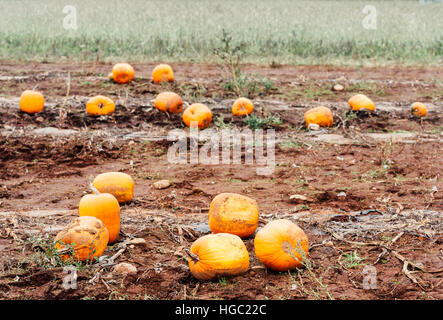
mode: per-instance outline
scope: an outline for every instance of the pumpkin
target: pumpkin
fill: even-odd
[[[192,244],[189,255],[191,256],[188,262],[191,273],[199,280],[209,280],[221,276],[232,276],[241,274],[247,271],[249,267],[249,255],[245,245],[239,237],[235,235],[223,233],[211,234],[203,236],[198,239]]]
[[[265,227],[258,231],[255,237],[254,242],[255,253],[260,262],[270,269],[278,271],[285,271],[294,269],[303,265],[303,259],[307,257],[309,248],[308,238],[303,230],[294,223],[285,219],[270,221]]]
[[[333,116],[331,110],[328,108],[323,106],[319,106],[311,109],[305,112],[304,117],[306,124],[307,128],[311,124],[316,124],[323,127],[331,127],[333,124]]]
[[[414,102],[411,107],[411,111],[412,115],[413,115],[417,117],[422,117],[426,116],[427,112],[427,108],[426,107],[423,103],[418,102]]]
[[[375,109],[375,105],[373,101],[365,95],[361,94],[358,94],[351,97],[348,102],[352,110],[356,111],[362,109],[366,109],[370,111],[374,111]]]
[[[113,195],[118,201],[120,203],[128,202],[132,200],[134,191],[134,181],[131,176],[125,173],[119,172],[108,172],[100,174],[93,180],[92,185],[101,193],[109,193]]]
[[[234,234],[240,237],[247,237],[253,234],[258,226],[259,214],[259,208],[257,203],[254,199],[235,193],[221,193],[212,200],[209,211],[209,227],[213,233],[227,233]]]
[[[55,247],[60,250],[67,249],[71,246],[73,250],[72,259],[81,261],[92,260],[96,257],[100,257],[106,249],[109,239],[109,233],[104,223],[95,217],[89,216],[81,216],[72,221],[65,229],[56,235],[55,240]],[[65,261],[70,259],[70,255],[66,253],[61,255],[61,259]]]
[[[86,112],[90,115],[94,116],[101,115],[108,115],[114,112],[115,110],[115,104],[112,99],[109,98],[104,96],[98,95],[88,100],[88,101],[86,105]]]
[[[197,126],[199,129],[203,129],[209,126],[212,120],[212,112],[205,104],[195,103],[186,108],[183,114],[183,121],[187,127],[193,127]]]
[[[133,80],[135,75],[135,73],[133,68],[130,64],[126,63],[119,63],[115,65],[114,66],[112,70],[112,79],[117,83],[122,84],[127,83]]]
[[[248,115],[252,113],[254,109],[253,103],[249,99],[241,97],[236,100],[233,105],[232,110],[233,115],[237,116],[241,116]]]
[[[113,195],[109,193],[100,193],[96,188],[91,185],[94,193],[86,195],[82,197],[79,203],[79,216],[92,216],[97,218],[102,221],[105,225],[109,233],[109,243],[114,243],[119,235],[120,229],[120,208],[119,203]]]
[[[37,113],[43,111],[44,107],[44,96],[39,92],[31,90],[25,90],[21,95],[19,103],[20,110],[27,113],[32,114]]]
[[[153,82],[157,84],[163,82],[170,82],[174,81],[174,74],[172,69],[170,65],[166,64],[160,64],[155,67],[152,73],[152,78]]]
[[[182,112],[183,108],[183,102],[180,96],[177,94],[173,92],[163,92],[158,95],[154,101],[154,106],[159,110],[165,112],[175,113],[179,113]]]

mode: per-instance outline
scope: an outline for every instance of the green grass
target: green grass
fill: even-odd
[[[141,0],[100,0],[92,2],[73,0],[68,2],[52,0],[0,0],[0,59],[53,61],[64,60],[96,60],[112,61],[123,60],[136,61],[217,62],[213,51],[218,47],[223,28],[231,36],[235,45],[240,45],[245,54],[243,61],[264,64],[350,64],[355,65],[400,63],[441,64],[443,53],[443,3],[421,5],[419,0],[409,1],[341,1],[249,0],[240,1],[164,0],[149,1]],[[76,6],[78,30],[64,30],[62,20],[67,16],[62,10],[66,4]],[[366,30],[361,23],[366,15],[362,10],[368,4],[377,7],[377,30]]]

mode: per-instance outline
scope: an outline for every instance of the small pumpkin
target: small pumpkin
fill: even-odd
[[[331,110],[328,108],[323,106],[319,106],[311,109],[305,112],[304,117],[306,124],[307,128],[311,124],[316,124],[322,127],[331,127],[333,124],[333,116]]]
[[[249,255],[245,245],[239,237],[233,234],[219,233],[217,234],[211,234],[203,236],[196,240],[192,245],[190,251],[190,258],[188,262],[191,273],[199,280],[209,280],[221,276],[235,276],[246,272],[249,267]]]
[[[411,107],[411,111],[412,115],[413,115],[417,117],[422,117],[426,116],[427,112],[427,108],[426,107],[423,103],[418,102],[414,102]]]
[[[133,68],[130,64],[126,63],[119,63],[115,65],[114,66],[112,70],[112,79],[117,83],[122,84],[127,83],[133,80],[135,75],[135,72]]]
[[[87,104],[86,105],[86,111],[88,115],[96,116],[101,115],[108,115],[114,112],[115,110],[115,104],[112,99],[109,98],[104,96],[98,95],[88,100]]]
[[[165,112],[174,113],[178,113],[182,112],[183,108],[183,102],[180,96],[177,94],[173,92],[163,92],[158,95],[154,101],[154,106],[159,110]]]
[[[221,193],[212,200],[209,211],[209,227],[213,233],[229,233],[234,234],[240,237],[247,237],[253,234],[258,226],[259,214],[259,208],[257,202],[253,199],[246,196],[234,193]]]
[[[152,75],[152,79],[154,83],[158,84],[164,82],[170,82],[174,81],[174,74],[172,69],[170,65],[166,64],[161,64],[156,66],[153,70]]]
[[[94,193],[86,195],[82,197],[79,203],[79,216],[92,216],[97,218],[103,222],[108,230],[109,234],[109,243],[114,243],[119,235],[120,229],[120,206],[118,201],[112,194],[108,193],[100,193],[96,188],[91,185]]]
[[[375,105],[373,101],[365,95],[361,94],[358,94],[351,97],[348,102],[352,110],[357,111],[362,109],[366,109],[370,111],[374,111],[375,109]]]
[[[205,104],[195,103],[186,108],[183,114],[183,121],[185,125],[189,127],[193,126],[193,127],[197,126],[199,129],[203,129],[209,126],[212,120],[212,112]]]
[[[117,199],[119,203],[123,203],[131,201],[133,197],[134,189],[134,181],[131,176],[125,173],[119,172],[108,172],[100,174],[93,180],[92,185],[101,193],[110,193]]]
[[[238,116],[242,116],[251,114],[253,112],[254,108],[252,101],[246,98],[242,97],[236,100],[233,105],[232,110],[233,115]]]
[[[34,114],[43,111],[44,107],[44,98],[43,94],[37,91],[31,90],[25,90],[21,95],[19,103],[20,110],[27,113],[32,114]]]
[[[255,237],[254,242],[255,253],[260,262],[270,269],[278,271],[285,271],[294,269],[303,265],[303,258],[307,258],[309,247],[308,239],[304,231],[294,223],[285,219],[270,221],[265,227],[258,231]]]
[[[72,247],[73,251],[72,256],[73,259],[82,261],[91,260],[102,255],[106,248],[109,240],[109,233],[104,223],[95,217],[89,216],[81,216],[72,221],[65,229],[57,234],[55,238],[55,248],[62,250]],[[70,254],[66,253],[61,255],[61,259],[65,261],[71,258]]]

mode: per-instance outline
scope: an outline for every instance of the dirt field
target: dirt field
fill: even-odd
[[[271,67],[245,66],[243,72],[266,81],[260,89],[252,93],[256,114],[261,117],[272,115],[280,118],[281,123],[273,126],[277,134],[276,167],[272,176],[257,176],[256,165],[176,165],[168,163],[166,154],[171,142],[166,139],[169,130],[184,127],[179,116],[168,116],[154,109],[152,101],[158,92],[174,89],[187,102],[205,102],[214,112],[212,128],[233,127],[244,129],[247,125],[241,120],[231,118],[231,108],[235,95],[225,87],[223,75],[216,66],[198,65],[172,65],[176,76],[175,84],[155,85],[149,80],[153,64],[135,64],[136,78],[130,85],[114,85],[106,77],[112,66],[108,64],[23,64],[1,61],[0,66],[0,299],[421,299],[443,299],[443,254],[441,218],[443,207],[442,153],[443,69],[414,67],[363,68],[315,66],[305,67],[275,66]],[[208,208],[212,198],[222,192],[238,192],[256,199],[260,207],[260,226],[275,218],[288,218],[298,223],[306,232],[310,240],[309,268],[289,273],[267,271],[254,256],[253,237],[245,240],[252,261],[249,273],[240,276],[201,283],[189,272],[184,251],[200,236],[209,232],[207,225]],[[48,244],[55,234],[77,215],[78,202],[83,195],[89,193],[88,184],[98,174],[107,171],[121,171],[130,174],[136,182],[134,201],[121,207],[122,233],[117,243],[108,248],[101,263],[78,266],[78,289],[63,290],[64,269],[49,258]],[[304,129],[303,114],[309,107],[327,105],[334,113],[334,128],[317,131]],[[45,112],[32,116],[18,111],[18,100],[22,90],[36,88],[46,96]],[[116,111],[112,116],[88,117],[83,109],[88,98],[98,94],[106,95],[116,100]],[[375,101],[378,109],[372,114],[349,114],[347,101],[353,93],[365,93]],[[421,121],[410,116],[410,105],[415,101],[422,101],[428,106],[428,115]],[[113,264],[127,262],[137,267],[137,273],[123,276],[113,272]],[[364,287],[368,270],[376,271],[376,289]],[[152,187],[153,182],[167,178],[173,185],[160,191]],[[337,82],[346,88],[341,93],[330,89]],[[130,244],[133,238],[144,238],[145,244]],[[290,200],[291,195],[303,195],[305,200]],[[115,261],[108,260],[118,252]]]

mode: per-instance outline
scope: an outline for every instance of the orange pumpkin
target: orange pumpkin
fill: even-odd
[[[44,96],[39,92],[31,90],[25,90],[22,94],[20,98],[19,106],[21,111],[31,114],[37,113],[43,111],[44,107]]]
[[[285,219],[270,221],[267,225],[257,232],[254,241],[255,253],[260,262],[270,269],[278,271],[287,271],[299,267],[303,265],[303,258],[307,258],[309,247],[308,239],[304,231],[294,223]]]
[[[417,117],[422,117],[426,116],[427,112],[427,108],[426,107],[423,103],[418,102],[414,102],[411,107],[411,111],[412,115],[413,115]]]
[[[306,124],[307,128],[310,124],[316,124],[323,127],[331,127],[333,124],[333,116],[331,110],[328,108],[323,106],[319,106],[311,109],[305,112],[304,117]]]
[[[374,111],[375,109],[375,105],[373,101],[365,95],[361,94],[358,94],[353,96],[349,99],[348,103],[352,109],[356,111],[362,109],[366,109],[370,111]]]
[[[190,252],[191,257],[188,262],[191,273],[199,280],[209,280],[221,276],[232,276],[241,274],[247,271],[249,267],[249,255],[245,245],[239,237],[235,235],[223,233],[211,234],[201,237],[194,242],[191,247]]]
[[[122,84],[127,83],[133,80],[135,75],[135,72],[133,68],[130,64],[126,63],[119,63],[115,65],[114,66],[112,72],[112,79],[117,83]]]
[[[183,102],[180,96],[177,94],[173,92],[163,92],[158,95],[154,101],[154,106],[159,110],[165,112],[175,113],[179,113],[182,112],[183,108]]]
[[[259,208],[257,203],[254,199],[235,193],[221,193],[212,200],[209,211],[209,227],[213,233],[229,233],[234,234],[240,237],[247,237],[253,234],[258,226],[259,214]]]
[[[125,173],[119,172],[109,172],[100,174],[93,180],[92,184],[99,192],[104,193],[109,193],[113,195],[118,201],[120,203],[128,202],[132,200],[134,191],[134,181],[131,176]]]
[[[201,129],[208,127],[212,120],[212,112],[205,104],[195,103],[186,108],[183,114],[183,121],[187,127],[197,127]]]
[[[233,105],[232,110],[233,115],[237,116],[241,116],[248,115],[252,113],[254,109],[253,103],[249,99],[241,97],[236,100]]]
[[[174,74],[172,69],[170,65],[166,64],[160,64],[155,67],[152,73],[152,78],[153,82],[157,84],[163,82],[170,82],[174,81]]]
[[[108,115],[114,112],[115,110],[115,103],[109,98],[104,96],[98,95],[88,100],[87,104],[86,105],[86,112],[90,115],[94,116],[101,115]]]
[[[79,216],[92,216],[97,218],[102,221],[105,225],[109,232],[109,243],[114,243],[119,235],[120,229],[120,208],[119,203],[115,197],[111,194],[107,193],[101,193],[92,186],[95,194],[89,194],[82,197],[79,204]]]
[[[92,260],[101,256],[105,250],[107,246],[109,238],[109,233],[104,223],[95,217],[89,216],[82,216],[74,220],[68,225],[66,229],[57,234],[55,238],[55,247],[60,250],[71,248],[73,249],[72,258],[81,261]],[[70,259],[71,255],[67,253],[61,255],[61,259],[65,261]]]

